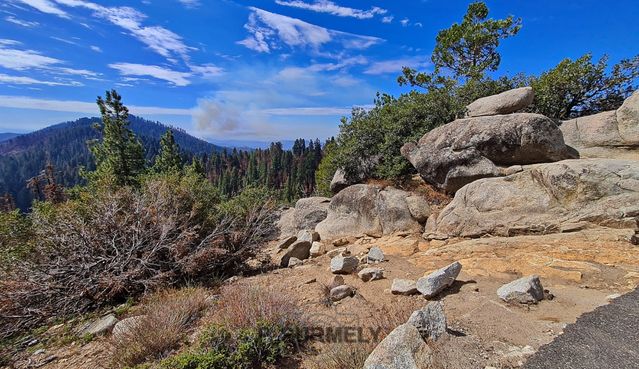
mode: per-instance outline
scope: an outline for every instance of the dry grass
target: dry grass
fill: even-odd
[[[142,317],[133,324],[125,331],[111,338],[113,364],[118,367],[131,366],[164,357],[173,350],[179,347],[189,329],[203,314],[207,307],[207,298],[209,294],[205,289],[197,288],[186,288],[177,290],[168,290],[156,293],[149,297],[143,304]]]
[[[256,327],[258,322],[269,322],[287,328],[293,329],[305,326],[305,321],[303,313],[293,299],[284,292],[250,286],[235,285],[226,287],[222,291],[213,317],[214,321],[225,326],[231,330],[237,330]]]
[[[366,359],[375,348],[379,342],[371,342],[367,343],[332,343],[323,345],[319,354],[309,359],[309,367],[312,369],[361,369]],[[390,307],[384,306],[378,309],[375,315],[376,319],[372,328],[380,328],[379,340],[382,340],[393,330],[398,326],[405,323],[413,312],[421,307],[423,303],[415,302],[411,303],[407,303],[399,305],[394,305]]]

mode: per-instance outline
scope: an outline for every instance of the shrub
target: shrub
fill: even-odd
[[[255,253],[255,249],[273,229],[274,204],[263,191],[253,190],[232,200],[223,201],[214,187],[202,177],[192,173],[184,175],[175,174],[150,176],[142,179],[140,190],[125,186],[114,191],[97,188],[76,190],[71,201],[56,205],[45,203],[36,204],[29,219],[33,224],[33,249],[28,258],[18,263],[9,271],[0,272],[0,315],[21,317],[0,322],[0,338],[10,336],[23,329],[34,327],[51,317],[66,317],[115,303],[169,286],[194,281],[207,281],[209,275],[233,275],[244,261]]]
[[[207,301],[208,294],[205,289],[193,288],[186,288],[178,290],[168,290],[154,294],[147,299],[144,304],[143,315],[124,331],[111,338],[113,363],[120,366],[134,365],[165,356],[169,351],[177,348],[194,322],[200,318],[207,307]]]
[[[30,251],[32,247],[33,237],[32,229],[30,220],[17,210],[8,212],[0,212],[0,269],[7,269],[18,260],[23,259]]]

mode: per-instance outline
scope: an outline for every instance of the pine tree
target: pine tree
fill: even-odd
[[[143,146],[134,133],[129,129],[128,110],[122,103],[121,96],[114,90],[106,91],[106,100],[98,96],[97,101],[102,117],[102,122],[95,127],[102,132],[102,141],[93,143],[90,150],[94,156],[96,164],[96,169],[88,178],[96,180],[105,180],[117,186],[138,185],[138,176],[145,170],[144,151]]]
[[[153,170],[159,173],[171,173],[180,171],[182,168],[182,160],[181,160],[179,147],[175,141],[173,134],[171,129],[168,129],[166,133],[161,137],[159,154],[156,158]]]

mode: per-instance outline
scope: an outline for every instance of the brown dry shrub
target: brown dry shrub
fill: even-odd
[[[145,299],[141,313],[141,317],[121,332],[111,337],[111,351],[114,365],[119,367],[132,366],[148,361],[162,358],[172,351],[179,347],[189,330],[203,315],[208,305],[207,300],[209,293],[203,288],[184,288],[179,290],[172,289],[156,293]]]
[[[268,322],[289,329],[301,328],[306,326],[306,321],[302,310],[287,293],[268,288],[261,288],[254,286],[233,285],[223,288],[213,318],[215,322],[223,325],[230,330],[239,330],[247,328],[255,328],[259,322]]]

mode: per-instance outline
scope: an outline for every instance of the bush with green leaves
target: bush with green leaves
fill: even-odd
[[[9,269],[14,264],[29,254],[33,246],[33,233],[30,218],[20,213],[18,209],[10,212],[0,212],[0,269]]]

